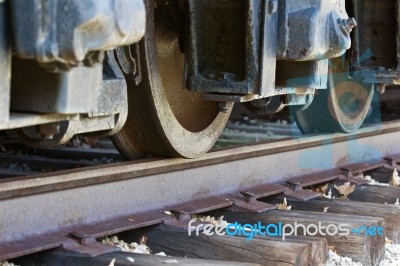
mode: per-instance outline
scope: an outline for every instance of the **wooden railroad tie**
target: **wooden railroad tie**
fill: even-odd
[[[400,188],[396,187],[389,187],[375,186],[367,185],[365,186],[360,186],[356,187],[355,191],[351,193],[348,197],[349,200],[354,201],[371,202],[385,204],[383,203],[394,204],[396,200],[400,198]]]
[[[330,224],[348,224],[350,230],[354,228],[359,228],[362,226],[370,227],[372,226],[385,228],[385,222],[383,218],[354,215],[335,214],[318,212],[290,211],[274,210],[269,212],[257,215],[245,213],[235,213],[227,211],[218,212],[218,216],[223,215],[228,222],[236,221],[241,224],[257,224],[259,221],[265,225],[270,224],[278,224],[280,221],[283,224],[294,224],[294,222],[300,223],[306,225],[313,224],[317,225],[320,221],[322,226],[326,226]],[[381,259],[383,259],[385,251],[385,236],[374,236],[362,234],[358,235],[351,232],[349,236],[340,236],[339,234],[331,236],[327,235],[323,236],[319,234],[315,236],[326,238],[329,246],[334,246],[340,255],[349,257],[360,262],[364,265],[378,265]],[[302,234],[300,229],[298,234]]]
[[[321,265],[326,261],[328,249],[325,239],[307,238],[291,238],[284,242],[279,239],[265,238],[255,238],[249,241],[242,237],[220,236],[215,235],[209,236],[201,233],[198,237],[193,234],[188,237],[188,232],[180,231],[175,231],[161,226],[156,229],[150,229],[145,232],[130,233],[126,235],[125,241],[135,241],[143,235],[148,238],[147,244],[154,253],[160,252],[164,252],[169,255],[181,257],[207,259],[229,261],[257,263],[263,265],[279,266],[283,264],[286,265],[306,266],[311,265]],[[315,256],[310,256],[313,252]]]
[[[384,231],[387,238],[391,240],[396,244],[400,244],[400,207],[388,204],[368,203],[356,201],[337,200],[327,199],[317,199],[306,202],[291,199],[287,198],[288,205],[292,206],[292,210],[306,211],[319,212],[323,212],[325,208],[328,208],[326,212],[330,213],[351,215],[370,216],[385,218],[385,226]],[[280,198],[271,198],[264,201],[274,204],[283,202]]]

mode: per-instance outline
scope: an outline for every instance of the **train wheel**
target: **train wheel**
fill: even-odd
[[[229,104],[227,109],[220,111],[218,102],[210,102],[202,100],[202,94],[188,91],[184,88],[184,55],[181,51],[179,44],[179,30],[177,30],[176,22],[173,16],[174,12],[168,12],[165,8],[157,7],[154,0],[150,0],[146,2],[147,11],[146,32],[144,39],[139,43],[140,57],[140,63],[142,74],[142,80],[137,86],[131,76],[126,76],[128,87],[128,116],[127,121],[121,131],[112,137],[114,144],[123,156],[129,159],[136,159],[150,154],[179,157],[194,158],[206,153],[213,145],[221,133],[229,117],[233,104]]]
[[[374,84],[364,84],[361,80],[353,78],[349,78],[348,73],[348,68],[342,67],[337,67],[342,65],[341,58],[331,60],[331,66],[329,67],[328,86],[328,90],[317,90],[313,103],[305,110],[294,112],[294,117],[300,129],[304,134],[322,132],[339,132],[350,133],[355,131],[360,128],[366,117],[369,111],[374,92]]]

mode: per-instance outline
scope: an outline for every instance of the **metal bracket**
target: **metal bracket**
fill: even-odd
[[[266,197],[282,193],[290,189],[288,187],[278,183],[273,184],[267,184],[250,187],[240,192],[243,198],[237,200],[237,196],[234,196],[235,200],[234,204],[231,208],[232,210],[237,212],[254,213],[260,213],[275,209],[277,206],[266,203],[258,201],[257,199]]]
[[[306,201],[315,198],[320,197],[320,193],[314,192],[315,191],[304,190],[299,182],[294,182],[289,180],[285,182],[290,185],[291,190],[288,190],[284,192],[284,195],[297,199],[304,201]]]
[[[291,189],[284,192],[284,195],[297,199],[305,201],[315,198],[320,196],[320,194],[312,191],[305,190],[302,188],[323,183],[329,182],[333,180],[343,178],[343,173],[339,170],[335,169],[331,170],[322,172],[314,174],[307,175],[286,180],[286,184],[287,183]]]
[[[340,177],[339,180],[352,183],[358,185],[362,185],[367,184],[370,182],[368,180],[358,179],[354,177],[358,174],[365,173],[363,172],[374,170],[383,167],[386,163],[381,161],[379,162],[364,163],[347,165],[343,167],[341,167],[341,170],[344,174],[344,176]]]
[[[282,193],[288,190],[289,190],[289,188],[282,184],[276,183],[274,184],[265,184],[247,188],[240,193],[243,195],[254,195],[255,198],[262,198]]]
[[[168,209],[173,213],[186,214],[190,215],[193,214],[206,212],[217,209],[228,207],[232,205],[233,201],[230,199],[225,197],[212,196],[205,198],[178,205],[173,206]]]
[[[75,232],[70,234],[72,238],[71,241],[66,242],[61,245],[62,246],[55,251],[62,252],[75,252],[88,257],[94,257],[114,252],[120,251],[121,249],[117,247],[104,244],[100,243],[94,237],[83,235]]]
[[[400,161],[400,154],[395,154],[397,155],[388,156],[384,158],[385,163],[386,162],[383,166],[385,168],[394,170],[395,169],[400,170],[400,166],[398,164]]]
[[[55,249],[56,252],[77,252],[83,256],[92,257],[117,251],[121,249],[97,242],[96,238],[104,237],[108,235],[116,234],[121,232],[143,227],[160,224],[165,220],[170,218],[169,216],[159,211],[152,211],[154,212],[134,213],[130,215],[112,218],[104,221],[91,224],[80,225],[69,229],[66,231],[55,231],[50,234],[43,234],[39,237],[35,235],[27,238],[10,242],[0,242],[0,261],[7,260],[13,258],[19,257],[49,249]]]
[[[237,201],[235,201],[233,207],[232,205],[231,209],[236,212],[251,213],[261,213],[276,209],[277,207],[274,205],[258,201],[253,193],[249,192],[239,192],[244,196],[243,200]]]
[[[336,169],[332,169],[334,170],[330,170],[314,174],[311,174],[303,176],[292,178],[287,180],[286,183],[291,184],[300,184],[302,188],[303,187],[306,187],[323,183],[329,182],[336,179],[340,179],[343,175],[343,171]]]
[[[180,228],[187,229],[188,225],[188,222],[192,219],[190,215],[194,214],[201,213],[232,206],[233,200],[229,198],[223,197],[213,196],[209,197],[187,203],[182,204],[173,206],[169,208],[170,212],[174,215],[175,219],[169,219],[164,221],[164,224],[171,226]],[[204,224],[206,222],[202,222],[195,222],[191,225],[201,224],[200,223]]]
[[[186,230],[189,230],[188,223],[193,219],[190,214],[185,214],[177,212],[170,212],[172,213],[174,217],[170,219],[164,221],[164,224],[168,226],[169,226]],[[191,228],[195,229],[195,227],[201,224],[207,224],[207,222],[206,222],[198,220],[190,224],[194,227]]]

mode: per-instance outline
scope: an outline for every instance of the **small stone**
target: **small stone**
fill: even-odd
[[[130,257],[126,257],[126,260],[133,263],[135,261],[134,258]]]
[[[169,264],[177,264],[178,262],[178,261],[174,259],[169,259],[171,260],[165,260],[164,263]]]

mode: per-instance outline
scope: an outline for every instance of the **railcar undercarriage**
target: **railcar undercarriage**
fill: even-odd
[[[396,85],[400,82],[399,58],[399,3],[395,0],[308,0],[110,0],[98,1],[90,0],[74,1],[52,0],[5,0],[0,3],[0,107],[0,130],[17,130],[23,142],[33,146],[52,146],[62,144],[78,134],[89,134],[93,136],[111,136],[116,146],[125,157],[132,159],[152,154],[192,158],[200,156],[211,148],[223,129],[235,102],[244,102],[249,109],[257,114],[272,114],[290,107],[301,130],[305,133],[338,131],[353,132],[361,126],[368,113],[374,91],[383,93],[386,86]]]

